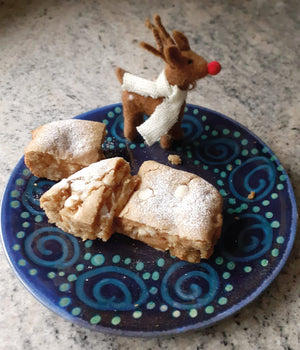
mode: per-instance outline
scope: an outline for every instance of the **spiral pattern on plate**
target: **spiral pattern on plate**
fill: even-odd
[[[76,294],[81,301],[91,307],[100,310],[116,310],[121,311],[132,310],[146,302],[148,295],[147,287],[141,278],[136,274],[127,269],[115,266],[105,266],[84,273],[77,278],[76,283]]]
[[[42,266],[54,268],[65,268],[74,264],[78,260],[80,253],[79,244],[75,237],[72,236],[55,227],[43,227],[31,233],[25,240],[25,250],[27,255],[30,260],[39,265]]]
[[[219,284],[219,279],[216,271],[209,265],[205,263],[201,263],[196,265],[183,262],[179,262],[174,264],[169,268],[162,281],[161,288],[161,295],[165,302],[175,308],[185,310],[196,308],[206,305],[212,301],[217,292]]]
[[[124,136],[124,120],[123,115],[119,115],[115,120],[110,130],[111,135],[116,139],[121,142],[128,142],[128,141]]]
[[[195,116],[192,116],[185,114],[182,121],[181,126],[183,130],[184,134],[184,141],[190,143],[198,139],[201,134],[202,134],[203,128],[201,123],[199,119],[195,118]]]
[[[222,234],[219,245],[224,256],[231,260],[243,262],[254,260],[262,256],[269,251],[272,245],[273,235],[273,230],[269,223],[265,218],[258,214],[244,214],[239,216],[239,220],[236,220],[230,223]]]
[[[225,164],[230,162],[237,157],[240,151],[240,147],[237,142],[231,139],[223,138],[216,139],[208,139],[200,143],[198,147],[194,148],[198,159],[199,159],[204,163],[211,165]]]
[[[22,202],[26,209],[31,213],[35,215],[45,215],[44,211],[40,208],[40,202],[39,200],[42,194],[51,187],[54,183],[54,182],[49,180],[32,176],[28,181],[26,188],[22,196]]]
[[[244,162],[238,167],[233,170],[230,174],[229,179],[229,183],[230,189],[235,197],[241,200],[246,201],[250,201],[248,198],[247,197],[251,191],[255,191],[255,197],[251,201],[259,201],[263,198],[268,195],[273,188],[276,180],[276,170],[273,164],[268,158],[264,157],[255,157],[249,159]]]

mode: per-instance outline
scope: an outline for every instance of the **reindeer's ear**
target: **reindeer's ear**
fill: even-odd
[[[176,43],[181,51],[190,50],[190,46],[187,38],[184,34],[176,30],[175,29],[172,33],[172,35]]]
[[[164,48],[164,54],[166,63],[168,63],[171,67],[175,68],[179,68],[183,66],[185,62],[185,58],[181,55],[180,49],[175,45],[171,45],[173,46],[168,46]]]

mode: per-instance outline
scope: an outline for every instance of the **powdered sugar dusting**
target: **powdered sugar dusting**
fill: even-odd
[[[56,155],[57,156],[62,159],[66,159],[73,156],[75,158],[85,154],[89,150],[91,143],[91,137],[93,137],[95,122],[85,121],[83,120],[69,119],[67,120],[56,121],[42,126],[41,128],[42,132],[35,133],[35,139],[38,143],[41,151]],[[100,146],[101,139],[99,139],[99,144]]]
[[[142,184],[134,198],[137,209],[140,213],[140,220],[149,221],[144,223],[151,226],[155,220],[159,221],[161,229],[171,229],[170,233],[174,233],[180,236],[194,236],[200,239],[199,234],[206,226],[210,225],[216,210],[217,206],[221,202],[215,199],[220,196],[217,190],[210,184],[203,179],[193,174],[177,170],[161,165],[159,169],[154,169],[147,172],[142,180]],[[139,191],[143,193],[148,188],[152,189],[153,195],[146,200],[140,201]]]
[[[54,186],[56,186],[61,188],[65,188],[71,185],[72,192],[81,193],[84,197],[84,192],[88,193],[96,186],[97,188],[97,181],[102,181],[104,177],[108,176],[110,172],[114,172],[117,163],[124,160],[120,157],[114,157],[116,158],[105,159],[98,162],[94,163],[89,166],[84,168],[72,175],[68,178],[61,181]]]

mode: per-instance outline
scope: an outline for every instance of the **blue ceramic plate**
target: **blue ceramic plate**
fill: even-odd
[[[108,132],[104,148],[107,156],[121,155],[130,162],[134,173],[144,161],[149,159],[168,164],[167,158],[170,153],[180,154],[183,163],[177,168],[198,174],[218,188],[224,199],[224,223],[222,236],[212,257],[198,264],[187,263],[124,236],[116,234],[105,244],[99,240],[83,242],[49,224],[45,215],[39,206],[39,199],[42,193],[49,189],[53,182],[32,175],[21,159],[12,174],[3,197],[2,210],[2,238],[7,256],[17,276],[35,297],[54,312],[75,323],[98,331],[124,335],[147,336],[178,333],[211,325],[241,309],[261,293],[277,275],[288,257],[294,240],[297,217],[295,200],[288,176],[272,151],[260,140],[245,128],[229,118],[207,109],[190,105],[186,108],[183,123],[185,138],[170,151],[161,149],[159,143],[147,148],[141,139],[136,143],[128,143],[123,136],[122,106],[118,104],[97,109],[76,118],[105,122]],[[255,190],[255,197],[248,200],[248,194]]]

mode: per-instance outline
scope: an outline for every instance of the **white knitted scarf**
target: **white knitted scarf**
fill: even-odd
[[[143,123],[137,127],[138,132],[142,135],[146,143],[150,146],[161,138],[161,136],[167,133],[177,121],[180,110],[187,96],[187,91],[181,89],[177,86],[170,85],[166,78],[164,70],[158,77],[156,81],[151,81],[141,78],[129,73],[124,74],[123,79],[122,90],[139,94],[145,97],[151,97],[153,98],[164,97],[162,103],[158,105],[150,117]]]

